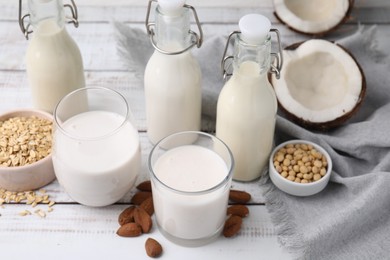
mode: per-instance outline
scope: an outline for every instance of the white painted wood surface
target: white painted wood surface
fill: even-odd
[[[258,182],[246,183],[233,182],[233,188],[245,190],[251,193],[253,197],[250,208],[250,217],[244,221],[243,231],[234,239],[221,238],[214,243],[200,248],[185,248],[174,245],[161,236],[155,226],[150,234],[135,238],[120,238],[115,233],[118,227],[117,218],[121,210],[128,206],[135,189],[131,190],[121,201],[114,205],[102,208],[90,208],[75,203],[55,181],[45,187],[51,198],[57,202],[53,211],[43,219],[35,215],[22,217],[17,214],[24,209],[36,210],[26,205],[8,204],[0,209],[0,250],[2,259],[72,259],[147,259],[144,249],[144,241],[150,236],[157,238],[163,245],[165,251],[163,259],[288,259],[292,257],[278,245],[273,225],[264,205],[265,201],[262,195],[262,188]],[[143,160],[142,171],[138,183],[148,178],[146,159],[151,147],[146,134],[143,88],[131,73],[127,71],[117,54],[111,21],[119,21],[135,27],[144,28],[146,0],[78,0],[80,28],[76,29],[68,25],[69,31],[80,47],[84,62],[87,84],[111,87],[123,93],[129,101],[136,119],[141,139]],[[0,0],[0,113],[17,108],[31,106],[30,92],[25,71],[24,57],[28,42],[24,38],[20,31],[17,19],[18,1]],[[250,12],[257,12],[268,16],[274,24],[281,32],[284,46],[306,38],[290,31],[274,19],[271,0],[213,0],[189,0],[188,3],[196,7],[206,36],[216,34],[226,35],[236,28],[236,23],[241,16]],[[381,39],[390,37],[389,21],[390,1],[386,0],[368,1],[356,1],[351,20],[331,35],[331,39],[354,32],[359,24],[378,24],[378,40],[381,45]],[[212,129],[212,123],[205,120],[203,126],[204,131]],[[28,1],[23,1],[26,8]]]

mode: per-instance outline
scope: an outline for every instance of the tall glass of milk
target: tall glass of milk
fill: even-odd
[[[185,246],[199,246],[210,242],[219,236],[225,222],[229,190],[232,181],[233,157],[228,147],[219,139],[209,134],[197,131],[188,131],[174,134],[167,137],[158,142],[150,153],[148,163],[151,179],[156,220],[161,233],[167,238],[175,243]],[[188,139],[195,140],[192,144],[188,144]]]
[[[140,171],[141,155],[138,132],[135,126],[133,117],[126,99],[119,93],[111,89],[99,87],[89,87],[76,90],[65,96],[57,105],[54,112],[55,125],[53,135],[53,163],[57,179],[72,199],[87,206],[104,206],[114,203],[123,197],[133,186]]]

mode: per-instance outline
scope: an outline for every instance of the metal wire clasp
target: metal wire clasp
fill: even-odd
[[[22,15],[22,0],[19,0],[19,13],[18,11],[19,19],[19,25],[22,32],[28,41],[28,35],[33,32],[30,28],[31,27],[31,23],[30,22],[26,22],[25,19],[30,17],[30,14],[28,14]],[[78,19],[78,14],[77,7],[74,1],[75,0],[70,0],[72,4],[64,4],[64,8],[69,8],[71,12],[71,16],[66,16],[67,20],[67,23],[73,23],[76,28],[77,28],[79,24]]]
[[[280,35],[279,31],[276,29],[272,29],[269,31],[275,33],[277,37],[278,47],[278,52],[274,53],[275,52],[271,52],[271,57],[275,58],[271,61],[271,63],[270,72],[276,75],[274,76],[278,79],[280,78],[280,74],[283,64],[283,56]]]
[[[275,33],[277,37],[278,45],[278,52],[274,53],[275,52],[271,52],[271,57],[273,57],[270,68],[269,72],[275,74],[276,78],[279,79],[280,77],[280,72],[282,68],[283,64],[283,60],[282,49],[279,31],[276,29],[271,29],[270,32]],[[229,46],[231,40],[234,35],[239,34],[242,32],[240,31],[233,31],[228,37],[226,45],[224,50],[222,62],[221,60],[221,67],[223,75],[224,80],[225,79],[230,76],[232,76],[232,72],[228,71],[229,67],[231,67],[231,63],[226,66],[228,60],[232,59],[235,57],[232,55],[226,56]]]
[[[191,42],[190,46],[189,46],[184,49],[179,51],[173,52],[166,51],[158,47],[156,42],[154,39],[154,35],[155,35],[153,27],[155,26],[155,22],[149,22],[151,7],[153,2],[157,3],[157,0],[149,0],[145,24],[147,32],[150,38],[150,40],[154,48],[160,52],[164,54],[170,55],[174,55],[183,53],[187,51],[195,46],[197,46],[197,48],[201,47],[201,46],[203,42],[203,33],[198,16],[194,7],[190,5],[184,4],[183,8],[187,8],[189,9],[193,12],[194,18],[198,28],[198,31],[199,35],[195,32],[191,30],[189,32],[191,35]]]

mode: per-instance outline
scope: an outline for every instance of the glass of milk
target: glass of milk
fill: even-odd
[[[117,92],[107,88],[97,87],[89,87],[75,90],[63,98],[57,105],[54,112],[55,125],[53,133],[53,148],[52,153],[54,169],[57,179],[72,199],[87,206],[105,206],[114,203],[123,197],[133,186],[139,173],[141,164],[141,154],[139,137],[130,108],[125,98]]]
[[[148,163],[151,179],[156,220],[160,231],[167,238],[175,243],[185,246],[199,246],[209,243],[218,237],[222,231],[226,216],[229,190],[231,185],[234,161],[230,150],[221,140],[209,134],[197,131],[175,133],[163,139],[156,144],[149,155]],[[194,139],[192,143],[187,142]]]

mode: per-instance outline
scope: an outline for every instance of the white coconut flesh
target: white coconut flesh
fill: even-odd
[[[274,0],[274,4],[275,12],[282,21],[295,30],[306,33],[319,33],[329,31],[341,22],[346,16],[350,5],[349,0]]]
[[[280,79],[272,79],[276,95],[281,105],[289,112],[297,117],[307,121],[315,123],[326,122],[336,119],[353,110],[359,100],[359,97],[362,90],[362,75],[358,66],[352,57],[342,48],[331,42],[324,40],[317,40],[313,39],[302,43],[299,47],[294,50],[283,50],[284,64]]]

